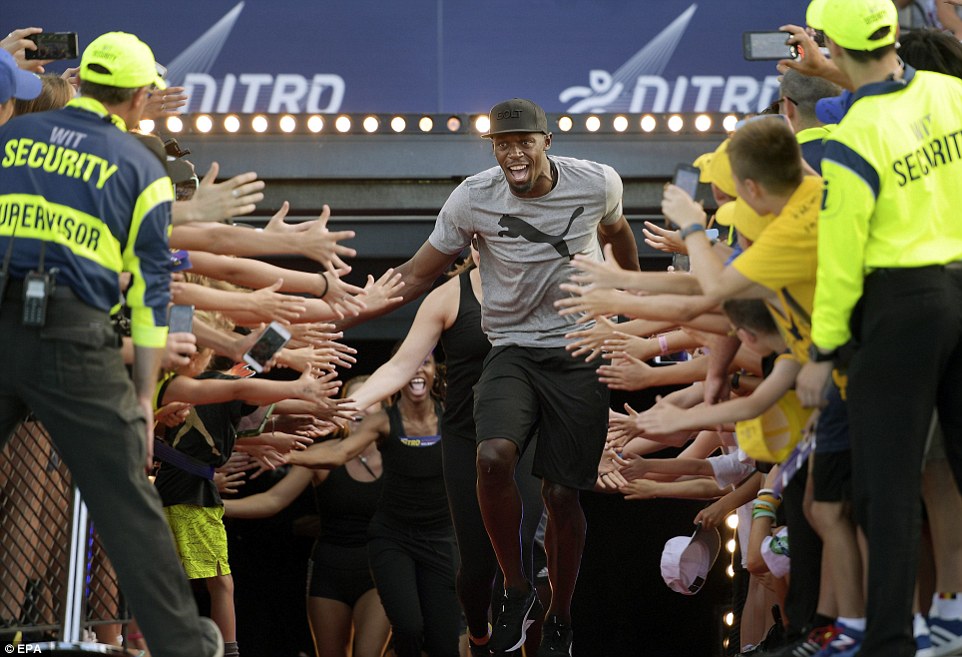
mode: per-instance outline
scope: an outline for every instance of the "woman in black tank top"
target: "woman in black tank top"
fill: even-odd
[[[359,407],[367,406],[391,395],[407,383],[423,360],[440,341],[444,348],[447,386],[441,427],[444,479],[460,557],[457,578],[458,594],[471,637],[473,654],[487,654],[484,646],[474,646],[475,639],[483,643],[487,635],[493,583],[499,571],[497,561],[483,522],[476,494],[476,435],[473,412],[474,401],[473,388],[480,376],[484,360],[491,347],[481,327],[481,286],[479,272],[474,259],[467,267],[454,273],[449,280],[426,296],[405,339],[390,361],[382,366],[351,396]],[[535,449],[529,448],[522,457],[516,471],[524,509],[522,540],[525,570],[533,581],[536,573],[532,564],[534,537],[543,507],[540,492],[540,480],[530,474]],[[535,628],[530,634],[536,651],[540,632]],[[472,258],[477,259],[477,251],[472,247]]]
[[[367,554],[367,530],[382,491],[382,458],[375,444],[371,445],[341,467],[330,470],[317,470],[296,466],[268,491],[237,500],[225,499],[225,517],[262,518],[276,514],[296,500],[308,485],[312,485],[321,521],[321,532],[312,549],[307,586],[307,611],[317,657],[380,657],[388,640],[390,626],[371,577]],[[358,377],[346,383],[342,392],[347,395],[367,377]]]
[[[440,431],[441,407],[432,394],[436,374],[433,356],[428,355],[402,389],[397,403],[365,418],[356,431],[343,441],[317,444],[305,451],[290,454],[290,462],[315,468],[337,467],[374,443],[381,452],[384,475],[383,491],[368,530],[368,558],[376,586],[392,629],[392,643],[397,657],[421,657],[422,651],[430,657],[458,657],[459,614],[455,589],[455,545],[443,479]]]

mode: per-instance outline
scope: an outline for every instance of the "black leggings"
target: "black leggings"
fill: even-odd
[[[483,522],[477,496],[477,471],[476,462],[477,444],[474,439],[445,435],[442,441],[444,479],[457,540],[460,562],[457,579],[457,591],[469,627],[485,627],[492,596],[492,586],[498,571],[498,563]],[[532,441],[521,458],[516,469],[516,478],[522,499],[524,518],[521,530],[522,552],[526,574],[532,582],[535,578],[532,561],[534,538],[543,510],[543,504],[540,493],[541,481],[531,473],[535,447]]]
[[[456,550],[454,538],[449,527],[438,530],[423,530],[403,527],[376,513],[369,527],[368,553],[371,571],[383,606],[392,628],[394,649],[397,657],[421,657],[423,651],[430,657],[459,657],[460,612],[455,589]]]

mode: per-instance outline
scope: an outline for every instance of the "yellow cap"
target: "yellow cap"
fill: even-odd
[[[787,457],[802,438],[804,428],[813,410],[802,407],[794,391],[790,390],[760,416],[751,420],[736,422],[736,439],[740,448],[751,458],[761,461],[773,463],[780,463]]]
[[[753,242],[758,239],[765,227],[769,225],[774,218],[771,214],[759,215],[743,200],[739,198],[734,201],[724,204],[716,210],[715,221],[721,225],[732,226],[742,235]]]
[[[700,181],[714,184],[726,194],[732,197],[736,197],[735,185],[729,158],[727,152],[728,144],[730,140],[726,139],[715,151],[701,155],[693,162],[694,166],[700,169]]]
[[[810,27],[824,31],[830,39],[843,48],[859,51],[870,51],[895,43],[898,29],[898,10],[892,0],[813,0],[808,7],[806,21]],[[889,27],[888,32],[878,39],[869,38],[883,27]]]
[[[159,73],[152,51],[147,45],[134,35],[122,32],[111,32],[99,36],[87,46],[82,55],[79,75],[82,80],[106,86],[121,88],[135,88],[153,85],[160,89],[165,89],[167,85]]]

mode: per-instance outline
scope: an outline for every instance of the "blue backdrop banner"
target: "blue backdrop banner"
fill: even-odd
[[[34,25],[50,31],[78,31],[81,49],[101,32],[120,30],[136,33],[152,47],[158,60],[168,67],[170,83],[188,87],[191,111],[482,113],[501,99],[518,96],[534,99],[551,112],[759,111],[777,97],[777,74],[773,62],[748,62],[741,57],[743,31],[773,31],[786,23],[804,24],[804,0],[616,0],[406,0],[400,3],[381,0],[174,0],[120,3],[106,0],[60,1],[6,2],[2,31]]]

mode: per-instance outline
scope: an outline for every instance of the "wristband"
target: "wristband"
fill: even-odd
[[[329,282],[323,272],[319,273],[319,274],[324,282],[324,291],[320,294],[318,298],[323,299],[329,290]]]
[[[758,497],[765,495],[769,495],[780,501],[782,497],[772,489],[765,488],[761,488],[758,492]]]
[[[752,515],[752,519],[755,520],[759,518],[769,518],[774,521],[776,517],[775,513],[769,510],[765,509],[757,509],[753,509]]]
[[[679,236],[682,241],[686,240],[691,234],[698,232],[705,232],[705,227],[700,224],[695,224],[691,224],[681,229],[679,233]]]
[[[667,338],[663,335],[658,335],[658,341],[661,355],[667,355],[669,352],[669,347]]]

